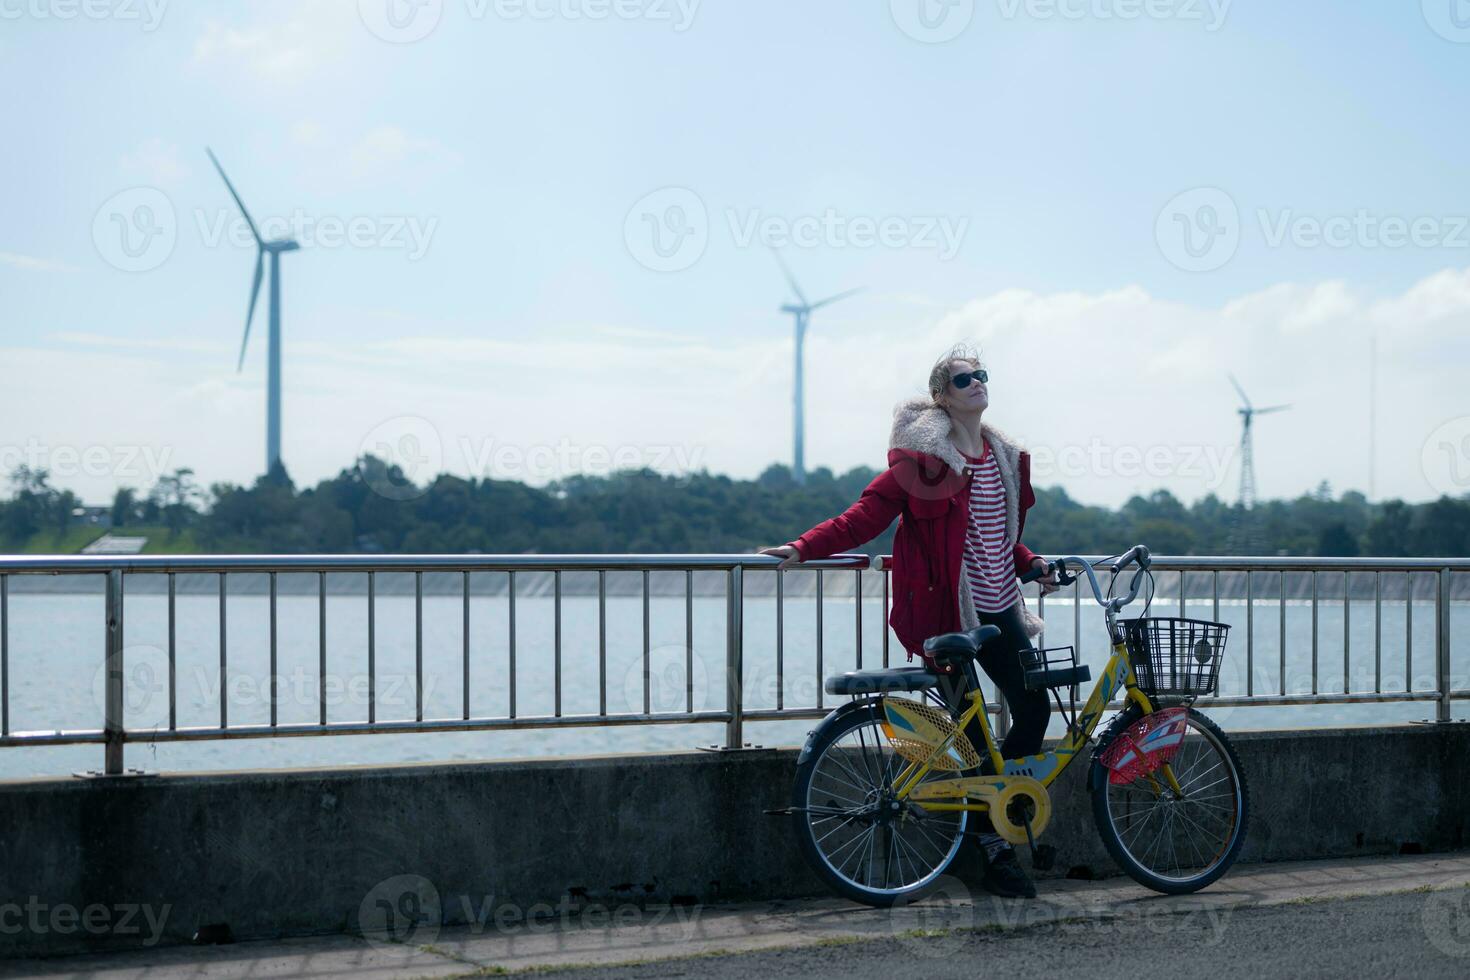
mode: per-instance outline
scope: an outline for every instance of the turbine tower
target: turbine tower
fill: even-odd
[[[861,287],[848,290],[813,303],[808,301],[779,252],[774,252],[777,260],[798,302],[783,305],[779,310],[793,315],[795,320],[794,371],[795,378],[793,412],[794,423],[793,478],[797,483],[803,483],[805,478],[804,453],[804,340],[811,312],[859,292]]]
[[[1291,406],[1287,404],[1254,409],[1243,389],[1233,374],[1228,374],[1243,403],[1243,407],[1236,409],[1242,420],[1240,485],[1239,500],[1243,508],[1248,510],[1254,507],[1255,499],[1255,477],[1253,463],[1252,421],[1254,416],[1283,410]]]
[[[241,371],[252,320],[262,281],[265,257],[270,255],[270,282],[268,338],[267,406],[266,474],[272,473],[280,461],[281,427],[281,347],[280,324],[280,254],[300,249],[299,243],[288,238],[265,241],[212,150],[205,149],[244,218],[257,244],[258,251],[237,372]]]

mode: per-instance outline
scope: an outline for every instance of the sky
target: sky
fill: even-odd
[[[1033,452],[1033,481],[1108,507],[1163,487],[1185,500],[1238,493],[1240,419],[1232,372],[1257,406],[1290,405],[1255,421],[1257,494],[1291,498],[1319,485],[1415,501],[1470,491],[1470,206],[1464,102],[1470,77],[1470,11],[1458,0],[1295,0],[720,0],[0,0],[0,80],[6,91],[0,182],[0,467],[41,466],[92,504],[186,466],[200,483],[250,483],[265,468],[265,296],[237,371],[254,258],[250,235],[204,151],[213,148],[267,237],[294,236],[304,247],[282,257],[284,462],[300,486],[337,473],[363,451],[391,457],[421,483],[438,472],[532,482],[629,465],[748,478],[791,456],[793,337],[778,249],[810,298],[863,289],[814,314],[807,342],[807,467],[883,466],[894,403],[922,392],[932,362],[956,341],[978,345],[992,376],[988,420]]]

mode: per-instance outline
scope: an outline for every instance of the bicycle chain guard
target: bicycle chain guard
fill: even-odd
[[[1124,785],[1155,771],[1174,758],[1182,746],[1187,726],[1188,707],[1181,706],[1157,711],[1143,717],[1118,735],[1098,759],[1110,771],[1109,780],[1112,785]]]

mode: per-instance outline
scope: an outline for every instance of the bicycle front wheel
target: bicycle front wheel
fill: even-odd
[[[1113,784],[1108,770],[1095,753],[1091,765],[1090,781],[1095,822],[1108,852],[1130,877],[1149,888],[1167,894],[1185,894],[1204,888],[1218,879],[1234,863],[1244,839],[1249,812],[1247,783],[1235,749],[1216,724],[1192,707],[1188,710],[1185,740],[1170,765],[1181,790],[1176,796],[1160,770],[1122,784]],[[1121,727],[1137,718],[1125,713],[1117,722]]]
[[[793,793],[792,812],[799,847],[811,867],[836,893],[876,908],[912,901],[931,889],[960,852],[968,817],[968,812],[929,810],[893,796],[894,780],[907,762],[892,749],[883,732],[880,701],[875,700],[831,719],[813,732],[809,756],[798,766]],[[954,773],[930,772],[927,779],[952,778]]]

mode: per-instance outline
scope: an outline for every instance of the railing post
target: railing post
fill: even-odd
[[[106,593],[105,597],[106,631],[105,645],[106,667],[104,721],[105,755],[104,774],[110,776],[121,775],[124,771],[124,675],[123,572],[119,569],[111,569],[106,574]]]
[[[1442,568],[1439,573],[1436,601],[1437,626],[1436,633],[1436,664],[1438,697],[1436,715],[1436,722],[1447,722],[1451,720],[1451,659],[1450,636],[1451,611],[1450,568]]]
[[[736,565],[727,571],[727,627],[726,652],[727,707],[731,716],[726,724],[726,749],[738,749],[743,747],[743,633],[742,624],[743,602],[743,566]]]

